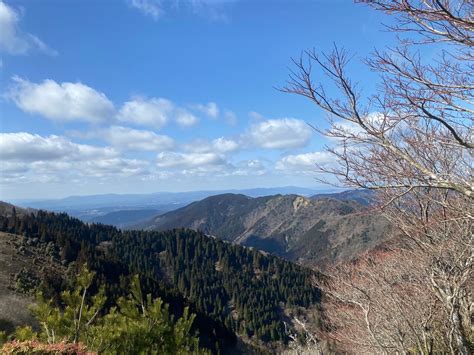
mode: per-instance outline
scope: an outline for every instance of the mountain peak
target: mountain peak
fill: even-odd
[[[165,230],[180,227],[194,229],[227,241],[255,248],[294,260],[312,264],[321,264],[337,260],[343,255],[345,257],[356,254],[371,247],[384,239],[384,231],[388,226],[380,217],[362,213],[368,208],[356,202],[337,199],[333,196],[326,196],[313,199],[297,195],[277,195],[252,198],[241,194],[227,193],[206,198],[179,209],[160,215],[139,226],[147,230]]]

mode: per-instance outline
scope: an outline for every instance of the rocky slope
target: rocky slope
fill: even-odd
[[[382,243],[388,236],[388,225],[381,217],[374,215],[364,206],[354,201],[320,197],[315,200],[296,195],[278,195],[253,198],[244,195],[224,194],[210,197],[174,211],[156,217],[138,227],[148,230],[164,230],[180,227],[195,229],[224,240],[243,245],[253,247],[308,265],[323,265],[345,259],[350,259]]]

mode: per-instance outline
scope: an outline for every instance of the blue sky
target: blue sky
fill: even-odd
[[[376,47],[382,48],[394,39],[382,27],[385,17],[367,7],[347,1],[280,1],[218,0],[161,1],[153,0],[63,1],[14,0],[0,2],[1,99],[0,146],[1,170],[0,195],[1,199],[59,197],[73,195],[104,193],[132,193],[282,186],[291,185],[316,187],[314,163],[331,164],[331,159],[323,150],[326,140],[313,132],[306,123],[325,126],[325,114],[303,98],[283,93],[274,88],[285,85],[292,57],[298,57],[302,50],[312,48],[327,51],[336,43],[356,54],[350,70],[369,92],[375,88],[374,76],[359,61]]]

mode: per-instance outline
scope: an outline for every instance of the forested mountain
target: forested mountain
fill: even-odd
[[[322,265],[344,259],[350,259],[378,245],[386,239],[388,225],[383,219],[369,212],[366,207],[354,201],[341,199],[325,198],[315,198],[311,199],[296,195],[278,195],[253,198],[244,195],[225,194],[210,197],[174,211],[166,213],[138,226],[146,230],[156,230],[160,231],[178,227],[190,228],[234,243],[253,247],[308,265]]]
[[[287,329],[295,331],[291,320],[293,314],[307,315],[312,312],[317,315],[320,293],[312,284],[313,272],[273,256],[267,256],[256,250],[220,241],[191,230],[177,229],[164,232],[130,231],[122,232],[113,227],[101,225],[87,225],[65,214],[57,214],[38,211],[33,214],[18,214],[14,211],[7,216],[0,216],[0,230],[12,240],[16,240],[17,258],[23,254],[33,256],[30,268],[40,265],[39,254],[50,261],[50,267],[57,265],[56,272],[44,267],[37,268],[36,273],[25,268],[26,279],[34,279],[46,295],[58,299],[59,292],[67,286],[80,266],[86,264],[97,273],[95,288],[105,284],[108,299],[112,301],[126,293],[132,276],[138,274],[146,291],[170,304],[170,309],[178,318],[186,305],[197,315],[194,326],[199,332],[201,345],[214,351],[242,352],[241,340],[266,350],[282,348],[288,339]],[[44,252],[32,253],[33,248]]]
[[[77,196],[71,196],[59,199],[43,200],[15,200],[11,202],[18,206],[40,209],[57,212],[64,212],[85,222],[109,224],[122,228],[142,222],[156,215],[165,213],[210,196],[227,193],[243,194],[252,197],[258,197],[277,194],[297,194],[310,197],[319,190],[290,186],[286,187],[245,189],[241,190],[227,190],[215,191],[211,190],[180,192],[161,192],[146,194],[108,194]]]
[[[375,198],[375,194],[374,191],[366,189],[360,189],[358,190],[348,190],[340,192],[330,193],[321,193],[311,196],[311,199],[331,198],[343,201],[356,201],[362,205],[367,206],[373,203]]]

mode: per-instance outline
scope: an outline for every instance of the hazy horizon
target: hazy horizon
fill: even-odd
[[[9,198],[4,200],[4,202],[13,203],[43,201],[48,201],[61,200],[69,198],[78,198],[98,196],[148,196],[156,194],[187,194],[203,192],[207,192],[219,194],[228,192],[230,193],[235,192],[237,193],[254,190],[305,190],[312,191],[316,193],[327,193],[340,192],[350,190],[346,188],[341,188],[326,186],[312,188],[314,187],[292,186],[271,186],[267,187],[260,187],[236,189],[231,188],[229,189],[209,189],[165,191],[157,191],[146,193],[136,193],[130,192],[124,193],[106,192],[94,194],[73,194],[61,196],[48,197],[48,196],[36,198]]]

